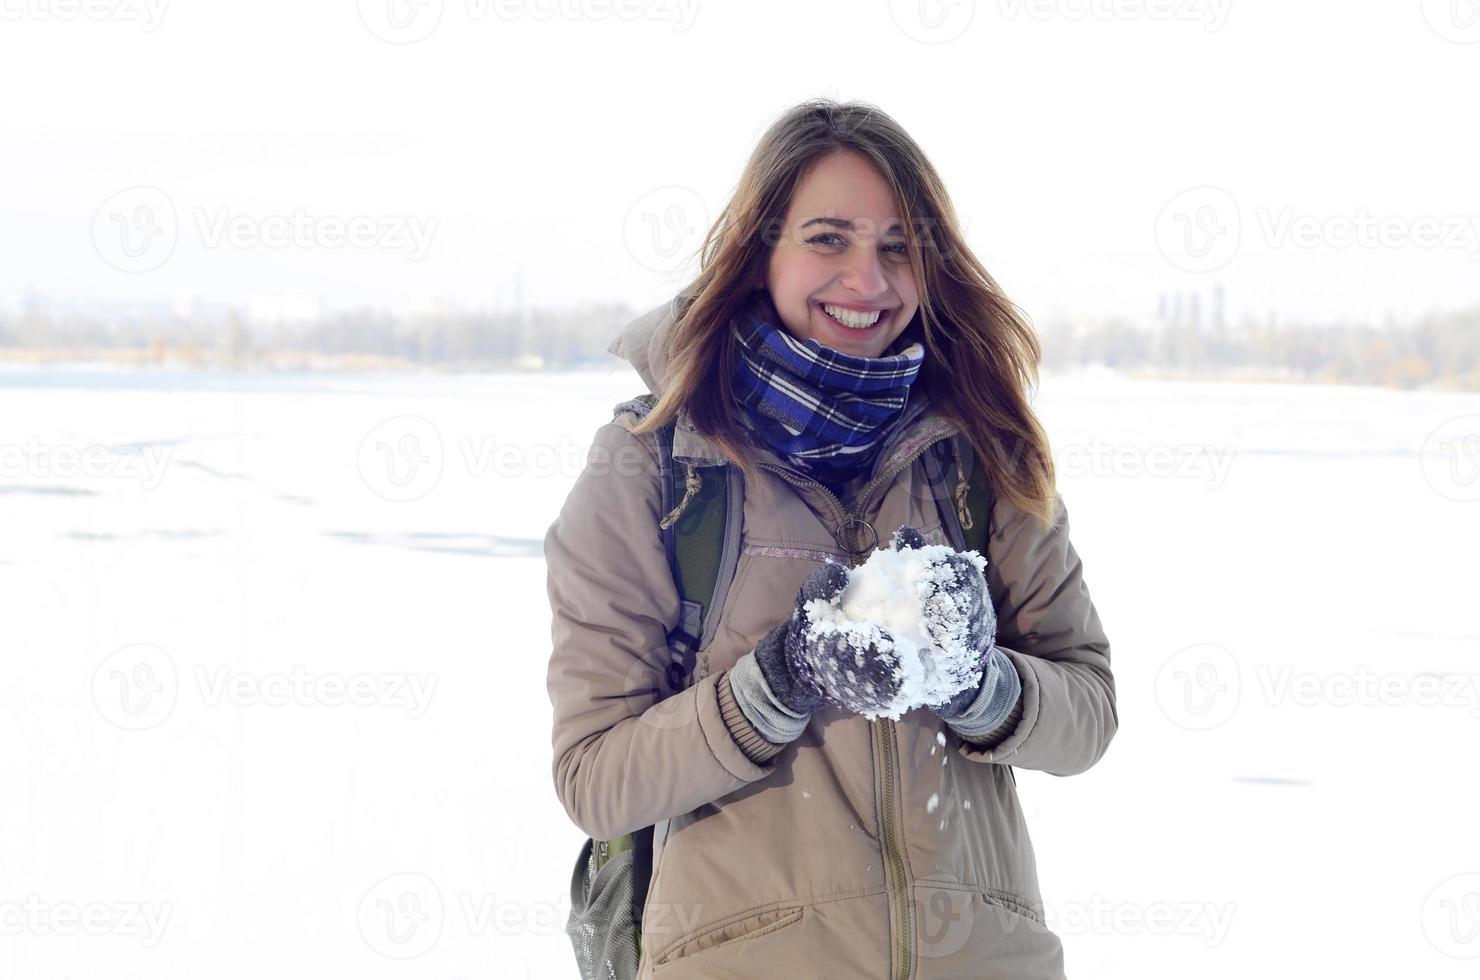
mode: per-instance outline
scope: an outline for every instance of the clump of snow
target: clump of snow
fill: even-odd
[[[955,599],[956,571],[946,558],[954,553],[964,555],[985,575],[986,559],[976,551],[957,552],[943,545],[929,545],[919,548],[878,548],[863,565],[851,570],[844,592],[833,600],[811,599],[806,610],[814,637],[830,631],[844,633],[855,648],[865,650],[872,647],[881,654],[898,658],[897,666],[889,659],[893,675],[902,682],[896,698],[876,712],[859,711],[866,718],[888,717],[896,720],[909,710],[926,705],[939,704],[981,681],[980,653],[968,643],[968,609],[959,608]],[[857,666],[864,666],[861,654]]]
[[[932,793],[927,801],[926,805],[927,813],[933,813],[939,804],[939,797],[937,793]]]

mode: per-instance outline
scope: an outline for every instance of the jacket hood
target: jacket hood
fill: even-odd
[[[606,350],[629,362],[652,393],[661,397],[668,380],[667,360],[662,344],[676,319],[679,298],[676,294],[672,299],[665,301],[646,312],[623,328]]]

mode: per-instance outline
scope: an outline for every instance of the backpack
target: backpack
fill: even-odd
[[[738,562],[743,494],[738,471],[729,464],[694,466],[672,459],[673,419],[656,432],[661,479],[663,517],[659,525],[681,603],[681,615],[668,639],[670,655],[660,699],[680,692],[691,683],[697,653],[710,642]],[[667,820],[611,840],[587,839],[578,857],[571,881],[571,910],[566,924],[583,980],[635,980],[639,965],[641,920],[650,882],[655,837],[666,840]],[[937,443],[922,456],[936,502],[951,499],[955,506],[939,506],[944,529],[954,548],[987,554],[993,499],[982,470],[972,466],[970,442],[955,436]],[[630,410],[643,419],[656,404],[657,397],[649,392],[614,406],[614,417]]]

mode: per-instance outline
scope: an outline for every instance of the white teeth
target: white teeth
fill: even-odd
[[[844,325],[856,329],[863,329],[871,327],[877,322],[882,314],[881,310],[868,313],[861,313],[848,310],[844,308],[824,303],[823,308],[826,313]]]

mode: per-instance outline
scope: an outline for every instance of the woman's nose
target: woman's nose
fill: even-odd
[[[856,257],[850,262],[843,278],[845,286],[860,297],[881,297],[888,291],[888,285],[878,256],[873,249],[859,249]]]

